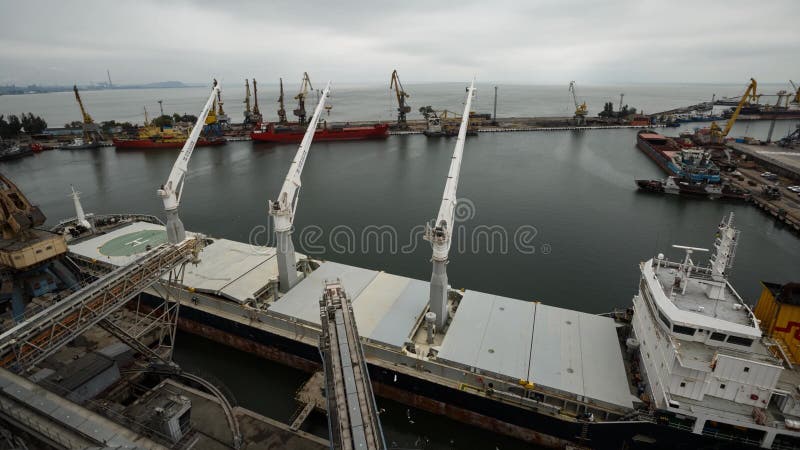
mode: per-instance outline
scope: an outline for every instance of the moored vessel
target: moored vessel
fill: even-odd
[[[388,137],[388,124],[382,123],[368,126],[331,125],[318,127],[315,132],[314,137],[314,141],[339,141],[373,139],[383,139]],[[305,128],[299,127],[278,125],[274,123],[263,123],[251,133],[251,139],[255,141],[282,143],[299,143],[302,139],[305,132]]]

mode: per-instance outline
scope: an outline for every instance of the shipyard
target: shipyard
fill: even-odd
[[[157,449],[579,449],[800,448],[800,85],[800,68],[775,45],[798,6],[786,1],[782,17],[751,11],[761,38],[748,41],[732,26],[710,32],[705,5],[688,15],[662,10],[663,20],[612,3],[602,8],[580,4],[558,12],[545,2],[501,8],[470,2],[457,10],[432,6],[419,15],[411,4],[367,12],[349,1],[309,14],[298,6],[233,3],[221,11],[202,2],[110,6],[92,2],[92,19],[50,0],[10,6],[0,36],[21,46],[5,52],[0,87],[0,447],[12,449],[152,448]],[[486,32],[508,35],[502,53],[484,38]],[[736,13],[715,9],[713,14],[737,24]],[[463,29],[478,16],[484,31]]]

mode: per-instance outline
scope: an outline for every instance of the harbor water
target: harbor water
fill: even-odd
[[[748,304],[756,302],[762,280],[783,283],[797,280],[800,273],[800,238],[757,209],[743,203],[651,195],[637,191],[633,179],[663,177],[658,168],[635,147],[636,130],[611,130],[481,134],[467,140],[459,188],[460,202],[456,238],[448,267],[450,285],[594,313],[627,307],[638,287],[638,263],[660,252],[680,257],[671,244],[710,248],[717,225],[725,213],[734,211],[741,236],[730,280]],[[421,279],[430,278],[430,245],[422,239],[423,224],[436,217],[455,140],[393,135],[384,141],[314,143],[306,165],[295,227],[295,244],[299,251],[320,258]],[[0,170],[17,183],[30,199],[41,207],[51,225],[74,214],[68,195],[72,183],[81,193],[85,211],[100,213],[145,213],[164,216],[155,191],[167,177],[178,150],[125,151],[105,148],[75,151],[55,150],[0,164]],[[270,244],[266,205],[278,192],[297,146],[233,142],[221,147],[196,148],[181,203],[180,215],[188,230],[259,245]],[[202,367],[227,384],[242,405],[286,421],[297,406],[289,399],[304,379],[300,373],[182,333],[178,340],[176,359],[187,366]],[[476,430],[381,399],[387,441],[406,448],[524,448],[513,440]],[[199,109],[207,89],[87,92],[84,100],[97,120],[137,120],[133,103],[154,102],[146,96],[189,99],[175,111],[192,113]],[[56,125],[80,118],[66,93],[0,97],[0,113],[31,111]],[[703,100],[705,94],[734,95],[742,89],[730,85],[727,93],[703,85],[671,90],[695,97],[675,104],[651,96],[639,103],[629,93],[641,87],[625,88],[627,104],[661,110]],[[503,100],[502,116],[538,114],[568,115],[568,105],[510,109],[511,100]],[[384,91],[364,89],[361,101],[377,111],[373,116],[357,115],[353,106],[344,120],[375,118],[383,108]],[[739,122],[730,135],[765,138],[769,122]],[[491,111],[490,86],[483,86],[478,112]],[[453,83],[451,110],[459,110],[463,89]],[[774,136],[785,135],[798,121],[779,121]],[[241,109],[234,94],[229,94],[225,107],[231,112]],[[337,98],[361,98],[342,87]],[[694,261],[705,263],[707,256],[697,252]],[[121,104],[113,102],[117,94],[129,99]],[[586,89],[587,97],[607,95]],[[664,134],[677,134],[677,129],[664,129]]]

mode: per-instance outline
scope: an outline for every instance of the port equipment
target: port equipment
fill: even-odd
[[[252,113],[250,103],[250,99],[251,95],[250,92],[249,79],[245,79],[245,85],[246,89],[245,98],[243,102],[245,105],[245,109],[244,113],[245,123],[250,123],[250,117]]]
[[[105,139],[101,129],[93,120],[92,118],[86,110],[79,93],[77,86],[74,84],[73,89],[75,97],[80,109],[82,117],[82,122],[83,138],[86,143],[92,143],[101,141]]]
[[[575,85],[576,85],[575,81],[571,81],[569,85],[569,90],[572,96],[575,108],[574,118],[576,119],[578,123],[584,123],[585,119],[588,114],[588,110],[587,106],[585,102],[579,104],[578,99],[576,92]]]
[[[387,448],[383,435],[364,353],[351,303],[340,280],[333,282],[326,282],[320,302],[321,333],[319,343],[319,347],[324,367],[330,440],[332,449],[360,450],[382,450]]]
[[[721,143],[726,136],[728,135],[740,113],[742,108],[751,98],[755,98],[755,95],[757,87],[757,83],[755,79],[751,78],[749,83],[735,110],[728,120],[724,129],[721,129],[714,120],[710,127],[711,141],[715,143]]]
[[[800,87],[796,86],[794,82],[790,79],[789,81],[792,87],[795,92],[794,96],[791,101],[793,103],[800,103]]]
[[[328,82],[315,109],[306,131],[290,167],[277,199],[269,201],[268,210],[269,215],[273,217],[276,237],[276,249],[278,261],[279,283],[279,290],[286,292],[298,282],[295,253],[291,237],[295,212],[299,201],[299,190],[301,186],[301,176],[313,139],[321,113],[330,90],[330,82]]]
[[[447,321],[448,278],[446,272],[454,225],[457,200],[457,189],[467,130],[469,123],[469,115],[472,99],[475,93],[474,79],[467,91],[467,96],[458,135],[447,178],[440,208],[435,222],[426,224],[425,239],[431,242],[433,252],[432,259],[432,275],[430,285],[430,294],[429,305],[430,311],[436,314],[435,324],[438,329],[442,329]]]
[[[76,337],[103,320],[145,289],[157,282],[166,274],[175,268],[196,259],[202,242],[196,238],[189,238],[176,245],[163,243],[128,266],[123,266],[101,277],[95,282],[84,287],[19,324],[0,335],[0,366],[18,373],[26,370],[54,353]]]
[[[294,98],[294,99],[298,100],[298,104],[297,108],[293,112],[293,114],[298,117],[298,122],[302,125],[306,124],[306,119],[305,100],[309,89],[313,89],[310,79],[307,73],[308,72],[304,72],[302,81],[300,89],[298,93]]]
[[[394,89],[395,91],[398,104],[398,109],[397,124],[403,127],[407,125],[406,118],[406,114],[411,111],[411,107],[406,104],[405,99],[411,96],[405,92],[396,70],[393,70],[390,81],[390,90]]]
[[[279,106],[279,110],[277,111],[279,120],[277,121],[281,124],[287,124],[288,122],[286,115],[286,112],[284,104],[284,92],[282,78],[280,78],[280,94],[278,100]]]
[[[258,101],[257,88],[257,84],[256,79],[253,79],[253,93],[254,103],[252,112],[251,117],[254,123],[260,123],[262,119],[259,108]]]
[[[185,228],[178,215],[178,209],[183,190],[188,164],[207,118],[220,89],[218,83],[214,80],[212,91],[204,107],[174,164],[167,180],[157,191],[157,195],[162,198],[167,221],[166,227],[168,242],[175,244],[181,242],[186,239]]]

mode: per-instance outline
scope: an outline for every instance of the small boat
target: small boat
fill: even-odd
[[[639,189],[649,192],[712,198],[727,198],[745,200],[750,196],[749,192],[726,183],[719,183],[697,182],[674,176],[670,176],[662,180],[651,180],[639,179],[635,181]]]
[[[12,145],[12,146],[6,148],[0,149],[0,161],[14,159],[23,157],[34,153],[29,146]]]
[[[359,126],[337,125],[318,127],[315,132],[314,141],[339,141],[373,139],[384,139],[388,137],[388,124],[382,123],[369,126]],[[296,143],[301,141],[305,133],[305,128],[297,126],[282,126],[271,123],[266,123],[256,127],[256,130],[251,133],[251,139],[255,141],[282,143]]]
[[[67,150],[71,150],[92,149],[101,147],[101,143],[96,141],[86,141],[82,138],[75,138],[69,143],[60,147],[60,149]]]

